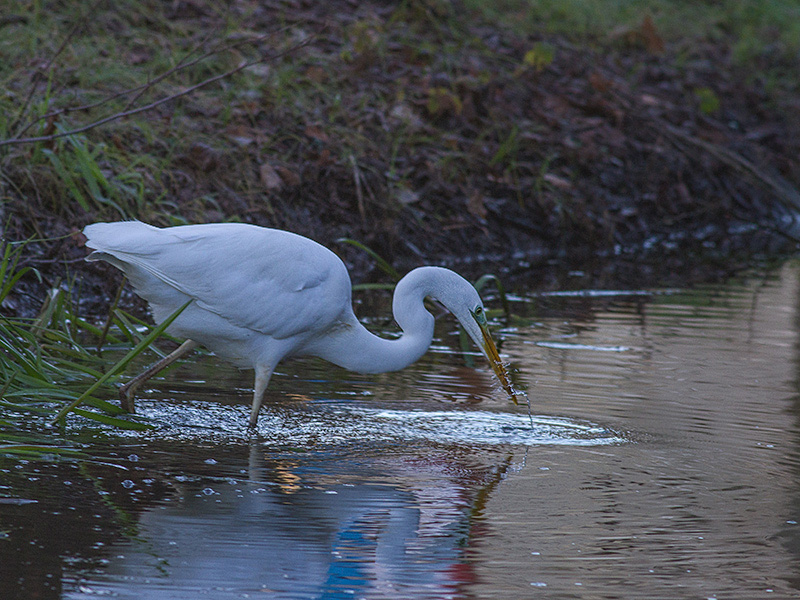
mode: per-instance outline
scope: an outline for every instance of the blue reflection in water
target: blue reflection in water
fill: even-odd
[[[462,564],[471,511],[477,492],[500,478],[495,468],[484,472],[465,466],[446,453],[422,456],[366,457],[342,461],[324,453],[307,456],[288,453],[286,459],[263,461],[257,448],[252,447],[244,479],[229,476],[232,471],[240,473],[242,464],[226,464],[216,476],[178,477],[172,482],[178,494],[141,513],[136,538],[111,546],[105,567],[67,582],[65,598],[81,598],[111,593],[118,598],[154,599],[237,598],[254,593],[267,598],[318,599],[415,597],[448,598],[467,580],[470,570]]]
[[[328,571],[328,577],[323,586],[323,594],[319,597],[326,600],[350,597],[354,591],[367,589],[367,572],[359,558],[369,553],[373,545],[362,530],[363,523],[353,523],[352,528],[341,532],[333,549],[332,555],[336,557],[332,562]]]
[[[221,600],[257,593],[258,597],[300,599],[377,598],[449,598],[474,579],[471,565],[463,555],[470,547],[475,514],[487,491],[508,472],[514,447],[533,445],[562,446],[595,446],[624,443],[619,434],[590,423],[554,418],[480,411],[396,410],[349,406],[309,406],[302,410],[267,409],[259,422],[260,436],[243,443],[243,407],[200,402],[187,403],[143,403],[142,413],[160,426],[138,453],[136,468],[174,490],[166,499],[139,514],[137,537],[110,547],[106,566],[92,573],[65,578],[70,600],[109,593],[119,598],[188,600],[203,596]],[[136,497],[137,485],[126,472],[121,497]],[[176,462],[171,470],[157,463],[165,457]]]

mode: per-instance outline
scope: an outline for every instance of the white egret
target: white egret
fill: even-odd
[[[255,426],[265,390],[276,365],[286,357],[302,355],[318,356],[344,368],[362,373],[376,373],[403,369],[421,357],[431,345],[435,318],[423,307],[426,296],[437,299],[456,317],[487,359],[502,386],[516,403],[515,393],[488,330],[484,306],[474,286],[453,271],[438,267],[422,267],[412,270],[397,284],[393,299],[393,316],[404,333],[394,341],[371,334],[356,318],[351,304],[351,282],[345,264],[331,251],[310,239],[288,232],[239,223],[220,223],[159,228],[137,221],[92,224],[83,229],[91,253],[86,260],[105,260],[123,271],[139,295],[149,302],[155,321],[160,323],[191,299],[190,303],[166,331],[188,340],[173,353],[125,385],[121,391],[122,405],[132,413],[135,389],[167,365],[200,344],[234,364],[255,370],[255,384],[249,426]]]

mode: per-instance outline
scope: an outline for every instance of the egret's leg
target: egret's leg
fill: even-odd
[[[149,367],[120,388],[119,391],[121,406],[130,413],[135,413],[134,400],[136,391],[149,379],[184,355],[196,348],[199,344],[192,340],[187,340],[171,353],[159,361]]]
[[[264,364],[255,366],[255,376],[254,393],[249,424],[249,428],[255,428],[257,424],[259,411],[263,401],[263,397],[274,367]]]

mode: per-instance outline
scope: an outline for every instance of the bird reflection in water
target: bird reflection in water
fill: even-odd
[[[108,565],[80,583],[95,593],[118,593],[120,597],[188,599],[214,590],[215,598],[239,597],[246,592],[270,592],[277,598],[438,598],[450,596],[475,578],[465,556],[480,505],[508,468],[512,459],[506,455],[500,469],[467,467],[472,458],[466,450],[400,452],[355,456],[345,451],[294,456],[292,451],[277,459],[274,451],[252,442],[245,470],[221,462],[210,472],[204,460],[203,476],[178,483],[176,496],[141,513],[135,538],[110,547]]]

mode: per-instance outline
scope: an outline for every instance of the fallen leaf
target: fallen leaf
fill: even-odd
[[[613,88],[613,84],[612,80],[608,78],[596,71],[593,71],[589,76],[588,80],[593,89],[599,92],[604,93],[608,91]]]
[[[329,165],[334,164],[335,160],[331,157],[331,153],[329,148],[324,148],[319,153],[316,160],[317,165],[321,166],[325,166]]]
[[[323,83],[328,80],[328,75],[326,70],[321,67],[316,65],[312,65],[306,69],[305,76],[311,81],[315,83]]]
[[[408,205],[417,202],[420,198],[419,194],[408,188],[399,188],[395,193],[395,197],[403,206]]]
[[[639,32],[643,41],[646,51],[653,53],[662,53],[665,48],[663,40],[657,31],[651,16],[648,13],[644,18],[639,28]]]
[[[300,176],[292,170],[284,166],[280,165],[276,165],[274,168],[278,173],[285,184],[289,186],[298,186],[301,182]]]
[[[304,132],[306,136],[310,137],[318,141],[326,144],[330,141],[329,136],[318,126],[314,125],[310,125],[306,127]]]
[[[399,102],[393,106],[389,114],[391,118],[401,122],[415,129],[421,127],[423,123],[419,116],[416,113],[411,106],[404,102]]]
[[[523,64],[536,70],[537,72],[542,70],[551,64],[554,59],[554,49],[551,45],[539,42],[537,42],[531,49],[526,52],[523,58]]]
[[[568,180],[552,173],[544,173],[543,180],[552,186],[556,188],[565,190],[570,189],[573,187],[572,183]]]
[[[188,159],[194,167],[201,171],[208,172],[212,171],[218,167],[220,162],[220,156],[219,152],[210,146],[200,142],[196,142],[189,148],[187,156]]]
[[[127,53],[127,62],[131,65],[139,65],[151,61],[154,54],[153,50],[144,44],[136,44],[132,50]]]
[[[260,180],[266,190],[273,191],[280,190],[283,186],[283,180],[275,168],[268,163],[264,163],[259,167]]]
[[[652,18],[650,15],[646,15],[638,26],[617,28],[611,33],[611,37],[619,39],[628,45],[642,47],[649,52],[655,54],[659,54],[663,52],[665,48],[663,38],[659,35]]]
[[[477,189],[466,199],[466,204],[468,212],[483,222],[488,215],[488,211],[485,205],[483,196]]]
[[[450,113],[457,115],[461,114],[463,106],[462,102],[454,93],[447,89],[442,87],[434,87],[428,89],[428,94],[427,109],[430,115],[435,116],[439,116]]]

